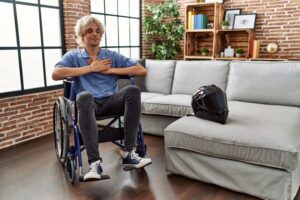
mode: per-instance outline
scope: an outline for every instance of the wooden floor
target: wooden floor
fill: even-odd
[[[5,149],[0,151],[0,200],[7,200],[74,200],[112,200],[116,199],[145,200],[172,200],[174,199],[183,200],[254,200],[258,198],[235,192],[216,186],[198,181],[175,175],[167,175],[164,166],[164,142],[162,137],[151,136],[147,135],[145,139],[148,146],[148,155],[153,159],[153,164],[147,167],[143,170],[129,171],[123,171],[120,164],[121,160],[118,151],[118,147],[110,143],[101,144],[100,149],[104,162],[104,171],[112,177],[108,180],[85,183],[78,183],[78,181],[73,185],[68,182],[64,174],[63,169],[57,160],[55,156],[52,138],[50,135],[11,148]],[[86,172],[88,168],[85,155],[84,157],[84,169]],[[295,199],[299,199],[299,193]]]

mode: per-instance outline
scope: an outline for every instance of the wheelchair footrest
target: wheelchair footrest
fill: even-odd
[[[124,128],[118,128],[108,127],[104,127],[103,129],[98,131],[98,134],[99,142],[106,142],[120,140],[124,139]]]
[[[108,179],[110,179],[110,176],[108,175],[101,175],[100,179],[92,179],[84,180],[83,176],[80,176],[79,178],[79,182],[85,182],[98,181]]]

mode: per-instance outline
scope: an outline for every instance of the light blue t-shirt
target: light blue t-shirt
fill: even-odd
[[[116,92],[118,88],[117,83],[120,76],[114,75],[106,75],[99,73],[89,73],[91,74],[82,75],[75,78],[76,91],[77,95],[79,92],[86,91],[90,92],[95,98],[99,99],[110,96]],[[87,60],[88,62],[89,56],[85,49],[75,49],[66,53],[61,59],[54,67],[68,67],[77,68],[88,65]],[[112,59],[112,67],[121,68],[133,66],[138,63],[131,60],[116,52],[106,49],[102,49],[96,59]]]

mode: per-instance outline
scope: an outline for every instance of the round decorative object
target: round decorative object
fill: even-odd
[[[279,49],[279,47],[277,43],[270,43],[266,46],[268,47],[266,48],[268,53],[273,53],[271,54],[276,53],[277,53]]]

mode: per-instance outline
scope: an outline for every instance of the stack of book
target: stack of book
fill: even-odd
[[[196,14],[194,17],[194,29],[205,29],[207,28],[208,18],[206,15],[200,14]]]
[[[188,14],[188,30],[207,29],[205,28],[207,28],[208,18],[206,15],[202,14],[195,14],[195,12],[193,11],[189,11]]]

